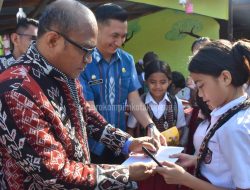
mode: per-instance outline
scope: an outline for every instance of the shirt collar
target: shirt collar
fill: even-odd
[[[93,56],[97,62],[98,63],[102,63],[102,61],[103,59],[104,61],[103,56],[100,51],[96,48],[95,49],[93,53]],[[113,54],[111,59],[111,63],[118,61],[116,60],[121,60],[121,54],[119,49],[117,49],[117,51]]]
[[[38,67],[40,71],[47,75],[57,78],[60,80],[64,81],[75,80],[69,78],[62,72],[50,64],[48,60],[40,54],[41,53],[37,50],[35,41],[32,41],[26,53],[21,58],[16,61],[17,63],[19,62],[23,64],[30,64],[30,63],[34,64]]]
[[[219,116],[223,114],[230,109],[235,106],[247,99],[247,95],[245,93],[244,95],[228,103],[221,107],[217,108],[216,108],[212,111],[210,115],[213,117],[215,117]]]
[[[154,104],[158,104],[151,95],[150,93],[147,93],[145,100],[145,104],[153,103]],[[159,103],[160,104],[166,101],[170,102],[168,95],[168,93],[165,93],[164,97],[163,98]]]

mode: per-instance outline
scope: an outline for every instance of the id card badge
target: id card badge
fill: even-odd
[[[103,83],[103,79],[94,79],[96,80],[92,80],[88,82],[88,85],[91,86],[101,84]]]

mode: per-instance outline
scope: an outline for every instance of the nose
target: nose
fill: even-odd
[[[201,90],[198,90],[198,96],[202,98],[203,96],[203,94]]]
[[[160,83],[156,83],[156,88],[159,89],[162,87]]]

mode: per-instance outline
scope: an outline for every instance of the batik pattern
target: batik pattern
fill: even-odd
[[[13,64],[14,64],[16,60],[15,59],[12,54],[13,53],[10,53],[5,56],[0,56],[0,73],[2,72]]]
[[[124,189],[131,189],[131,184],[128,180],[128,168],[119,166],[103,165],[95,165],[90,163],[89,152],[87,142],[86,126],[90,125],[93,127],[87,130],[91,132],[94,138],[104,143],[118,154],[120,153],[125,142],[129,137],[127,134],[108,125],[102,116],[90,109],[83,97],[78,81],[75,83],[80,104],[78,108],[67,84],[68,79],[49,64],[39,53],[33,43],[25,55],[12,66],[0,74],[0,87],[1,91],[0,98],[0,183],[1,189],[21,190],[58,189]],[[78,114],[78,109],[82,112],[82,121],[81,123]]]

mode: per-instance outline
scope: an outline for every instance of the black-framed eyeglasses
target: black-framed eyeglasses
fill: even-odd
[[[72,40],[64,34],[60,32],[54,30],[48,29],[46,30],[54,32],[60,35],[67,41],[73,45],[78,48],[82,51],[84,52],[83,60],[85,60],[90,56],[91,56],[95,48],[96,47],[91,48],[87,48],[83,46]]]
[[[29,34],[20,33],[16,33],[21,36],[25,36],[30,37],[31,40],[36,40],[37,38],[37,36]]]

